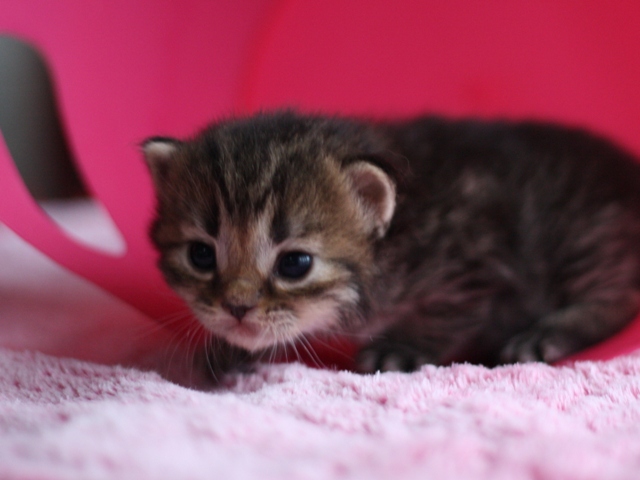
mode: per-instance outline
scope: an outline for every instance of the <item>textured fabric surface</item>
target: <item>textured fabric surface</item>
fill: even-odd
[[[194,390],[173,384],[154,373],[64,359],[38,354],[0,350],[0,478],[98,478],[353,479],[467,479],[637,479],[640,463],[640,356],[626,356],[604,363],[581,363],[563,368],[532,364],[489,369],[463,364],[444,368],[427,367],[413,374],[386,373],[369,376],[315,369],[296,364],[266,366],[231,378],[217,388]]]
[[[180,352],[175,338],[137,312],[53,264],[6,229],[0,228],[0,382],[0,479],[374,479],[637,479],[640,465],[640,353],[601,363],[582,363],[560,367],[532,364],[490,369],[463,365],[443,368],[427,367],[413,374],[383,374],[368,376],[305,367],[297,364],[264,366],[251,373],[234,376],[213,389],[185,362],[193,352]],[[77,204],[47,210],[73,234],[92,244],[109,239],[109,231],[90,205]],[[198,384],[198,390],[179,385]]]

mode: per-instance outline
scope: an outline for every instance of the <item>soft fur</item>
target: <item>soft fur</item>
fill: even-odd
[[[554,361],[613,334],[634,317],[639,306],[640,168],[629,155],[606,141],[580,130],[529,122],[452,121],[428,116],[403,122],[374,122],[281,112],[215,123],[189,141],[152,137],[143,147],[158,193],[158,215],[150,234],[161,255],[160,266],[169,284],[182,295],[206,329],[231,344],[253,352],[327,332],[352,332],[369,339],[358,358],[361,370],[411,370],[424,363],[447,364],[455,359],[494,364],[533,360]],[[310,271],[300,279],[285,278],[278,272],[281,259],[290,252],[303,252],[313,258]],[[190,252],[194,245],[204,245],[215,253],[215,267],[207,271],[194,267]]]

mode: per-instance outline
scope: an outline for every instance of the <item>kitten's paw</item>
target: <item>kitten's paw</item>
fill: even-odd
[[[414,347],[395,343],[380,342],[369,346],[360,351],[356,359],[357,370],[363,373],[374,373],[378,371],[385,372],[390,371],[411,372],[417,370],[423,365],[432,363],[429,358],[425,353]]]
[[[538,362],[553,363],[563,358],[576,351],[576,347],[574,343],[565,333],[550,329],[535,328],[515,336],[510,340],[502,350],[500,356],[503,363],[517,363]]]

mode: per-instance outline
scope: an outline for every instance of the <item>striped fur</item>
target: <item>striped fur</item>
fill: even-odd
[[[158,213],[150,234],[161,255],[160,266],[169,284],[184,297],[204,326],[217,336],[253,352],[312,333],[355,331],[375,339],[362,347],[361,370],[392,369],[410,370],[425,362],[440,364],[461,360],[490,364],[533,360],[554,361],[619,330],[639,311],[640,171],[633,158],[610,143],[580,130],[535,123],[452,121],[429,117],[400,122],[375,122],[280,112],[215,123],[190,140],[150,139],[143,147],[158,193]],[[277,275],[280,256],[297,251],[309,253],[314,260],[309,274],[295,281]],[[216,269],[209,272],[198,271],[189,261],[189,244],[197,240],[215,249]],[[240,320],[229,313],[228,304],[251,307]]]

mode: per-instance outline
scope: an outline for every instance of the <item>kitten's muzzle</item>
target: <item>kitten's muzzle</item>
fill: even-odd
[[[255,308],[258,304],[262,295],[258,282],[254,280],[245,278],[238,278],[230,282],[225,289],[223,299],[220,306],[239,321],[243,319],[248,312]]]
[[[220,306],[229,313],[239,321],[241,321],[249,311],[256,307],[254,305],[251,306],[247,305],[237,305],[231,304],[227,302],[223,302]]]

